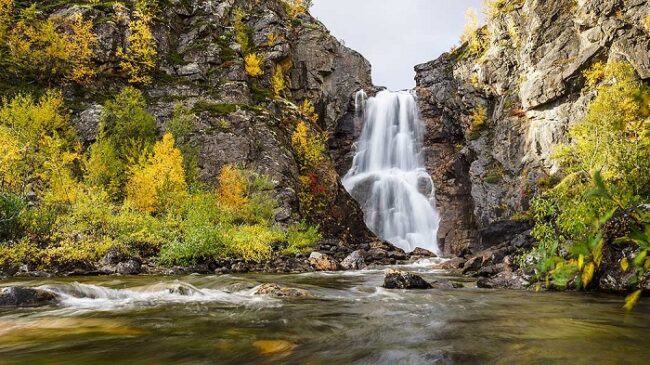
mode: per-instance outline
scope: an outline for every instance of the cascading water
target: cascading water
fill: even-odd
[[[425,170],[422,155],[422,147],[424,127],[419,118],[415,97],[408,91],[396,92],[383,91],[368,99],[364,91],[359,91],[356,96],[355,101],[358,115],[365,119],[362,134],[356,145],[357,151],[351,168],[343,179],[343,184],[353,197],[362,205],[367,226],[380,237],[409,252],[418,247],[439,253],[437,242],[437,231],[440,219],[435,206],[435,189],[432,179]]]

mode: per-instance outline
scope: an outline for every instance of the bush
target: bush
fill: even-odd
[[[591,283],[594,268],[600,265],[604,242],[600,234],[601,224],[616,211],[646,203],[650,198],[650,144],[647,139],[650,132],[650,111],[647,107],[650,96],[650,90],[637,77],[631,66],[617,62],[606,65],[597,65],[586,74],[589,84],[596,88],[598,94],[589,107],[586,117],[569,129],[573,144],[559,147],[554,156],[559,160],[566,175],[560,184],[533,201],[532,210],[536,224],[532,233],[539,243],[534,255],[537,260],[537,271],[539,276],[553,281],[554,285],[562,287],[572,278],[577,277],[583,288]],[[568,256],[561,256],[559,252],[570,252]]]
[[[168,133],[163,137],[162,141],[156,143],[150,156],[139,165],[132,167],[132,176],[126,187],[127,199],[143,212],[152,213],[175,213],[179,212],[187,196],[187,185],[185,179],[181,152],[174,145],[174,137]]]
[[[287,238],[288,246],[283,252],[286,254],[302,254],[311,251],[316,243],[323,239],[317,227],[310,226],[302,221],[301,223],[293,224],[288,227]]]
[[[277,64],[274,69],[274,72],[272,78],[272,84],[275,97],[281,97],[282,92],[286,89],[286,86],[284,76],[284,72],[283,67],[279,64]]]
[[[145,17],[131,21],[129,24],[129,35],[127,41],[128,45],[126,49],[118,48],[117,55],[121,60],[120,65],[125,72],[129,75],[129,82],[136,84],[149,84],[152,80],[150,74],[154,69],[156,65],[157,50],[156,49],[156,41],[151,31],[148,18]]]
[[[262,60],[260,56],[256,54],[249,54],[245,56],[245,70],[248,75],[252,77],[261,77],[264,73],[261,68]]]
[[[293,149],[297,154],[298,159],[305,168],[312,169],[318,167],[323,159],[323,155],[326,149],[325,145],[319,136],[311,134],[305,123],[301,121],[296,127],[295,131],[293,132],[291,140]]]
[[[225,228],[222,234],[223,239],[227,252],[237,257],[243,258],[244,260],[256,262],[271,258],[272,250],[272,244],[283,240],[285,236],[281,230],[264,225],[245,225],[243,226],[233,226]]]
[[[15,240],[21,238],[24,233],[24,226],[21,217],[24,210],[26,208],[26,204],[23,198],[15,194],[7,192],[0,192],[0,241],[11,240]]]
[[[469,137],[472,141],[480,137],[480,134],[484,127],[487,121],[487,108],[483,106],[478,106],[473,112],[470,119]]]
[[[43,20],[37,18],[35,4],[22,11],[21,19],[14,24],[11,24],[11,5],[4,0],[0,5],[0,36],[7,31],[6,40],[8,47],[8,61],[19,75],[29,74],[35,76],[38,80],[50,82],[57,78],[64,78],[82,84],[88,83],[95,74],[92,61],[93,49],[98,40],[92,31],[93,26],[92,22],[83,20],[82,16],[78,14],[69,17],[53,16]],[[7,27],[11,28],[10,32]]]

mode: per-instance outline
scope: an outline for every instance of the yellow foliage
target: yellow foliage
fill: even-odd
[[[63,179],[70,175],[66,169],[76,161],[78,154],[73,148],[74,131],[68,120],[61,112],[63,108],[63,99],[60,92],[48,92],[37,101],[28,95],[19,95],[9,101],[4,98],[0,112],[0,138],[3,142],[1,148],[5,153],[2,159],[3,163],[0,169],[5,187],[14,190],[23,189],[28,182],[37,184],[36,188],[43,188],[51,183],[57,183],[58,179]]]
[[[245,56],[245,70],[248,75],[252,77],[259,77],[264,74],[261,68],[261,64],[262,62],[261,57],[256,54],[249,54]]]
[[[12,134],[10,129],[4,126],[0,126],[0,187],[9,187],[16,186],[20,183],[21,177],[18,170],[17,171],[16,166],[23,158],[23,148],[17,138]]]
[[[322,162],[324,153],[326,148],[324,144],[318,136],[310,135],[309,130],[304,122],[300,121],[296,127],[296,128],[291,137],[292,145],[304,167],[311,168],[316,168]]]
[[[4,43],[4,39],[11,22],[12,18],[13,10],[13,0],[0,0],[0,45]]]
[[[285,0],[285,2],[287,10],[289,16],[293,18],[301,14],[303,14],[307,11],[308,3],[304,0]]]
[[[23,70],[34,74],[40,78],[48,81],[59,76],[78,83],[87,83],[94,75],[91,58],[93,54],[92,49],[98,41],[92,30],[93,25],[91,21],[86,21],[78,14],[70,17],[52,16],[45,20],[40,20],[30,15],[36,9],[32,7],[23,11],[23,18],[14,24],[6,40],[9,50],[9,62],[20,71]]]
[[[222,169],[218,178],[218,193],[220,203],[229,208],[239,209],[245,206],[249,202],[246,196],[247,190],[246,180],[241,171],[232,165],[225,165]]]
[[[184,203],[187,193],[187,187],[184,174],[182,153],[174,145],[174,137],[170,134],[165,134],[162,140],[154,144],[153,153],[145,162],[133,168],[133,174],[126,186],[127,198],[139,211],[150,213],[157,213],[172,212]]]
[[[268,34],[267,39],[267,46],[272,47],[276,44],[279,38],[277,34],[273,32],[272,32]]]
[[[585,288],[590,284],[593,278],[594,270],[595,270],[595,266],[593,262],[590,262],[584,266],[581,277],[582,287]]]
[[[240,46],[243,54],[248,54],[251,50],[251,43],[249,35],[249,30],[244,20],[246,13],[240,8],[236,8],[234,11],[234,19],[235,37],[237,42]]]
[[[485,125],[487,121],[487,108],[484,106],[478,106],[473,112],[470,118],[470,129],[469,127],[470,138],[475,139],[479,136],[479,134]]]
[[[119,47],[117,51],[117,56],[121,59],[120,66],[129,76],[129,83],[149,84],[152,80],[150,74],[155,67],[157,54],[156,45],[156,41],[152,33],[147,18],[144,19],[137,19],[130,22],[129,27],[128,45],[126,51]]]
[[[463,43],[470,42],[474,37],[479,28],[478,14],[475,8],[468,8],[465,13],[466,23],[463,32],[461,36],[461,42]]]
[[[644,22],[644,26],[647,31],[650,32],[650,15],[649,15],[645,17]]]
[[[514,11],[518,7],[522,6],[525,0],[484,0],[484,8],[485,14],[491,18],[499,17],[497,16],[508,13]]]
[[[223,240],[226,246],[227,250],[236,256],[244,259],[244,260],[257,262],[271,258],[272,250],[272,243],[283,240],[285,236],[283,232],[265,225],[246,225],[244,226],[236,226],[223,232]]]
[[[305,99],[301,105],[299,107],[300,112],[305,116],[306,116],[308,120],[315,124],[317,124],[319,117],[319,116],[315,111],[315,107],[312,101],[308,99]]]
[[[279,64],[277,64],[274,69],[274,72],[272,78],[272,85],[275,97],[280,97],[282,92],[286,89],[283,67]]]
[[[629,266],[629,262],[627,258],[625,256],[620,263],[621,269],[624,273],[625,272],[628,270]]]
[[[642,293],[642,289],[639,289],[626,297],[625,302],[625,304],[623,308],[628,311],[631,311],[639,300]]]

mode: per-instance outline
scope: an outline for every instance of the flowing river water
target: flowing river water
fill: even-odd
[[[463,289],[410,291],[382,289],[384,269],[348,272],[277,275],[250,274],[242,275],[164,277],[110,277],[12,280],[0,282],[0,286],[36,286],[58,293],[61,299],[58,304],[39,308],[0,309],[0,364],[358,364],[644,364],[650,357],[650,300],[643,298],[633,313],[627,314],[621,309],[622,297],[599,294],[482,290],[466,279],[450,277],[445,272],[428,269],[428,261],[406,269],[420,272],[426,279],[443,278],[464,282]],[[277,298],[253,295],[254,287],[263,283],[272,283],[308,290],[312,298]]]

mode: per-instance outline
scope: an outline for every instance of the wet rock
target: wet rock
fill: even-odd
[[[317,271],[335,271],[340,270],[341,266],[338,262],[328,255],[317,252],[312,252],[309,258],[309,262],[312,267]]]
[[[522,290],[527,288],[531,285],[527,280],[517,273],[513,272],[502,272],[493,277],[484,277],[480,278],[477,282],[477,286],[480,288],[491,289],[509,289]]]
[[[433,289],[449,289],[462,288],[463,286],[464,285],[446,280],[438,279],[437,280],[433,280],[429,281],[429,283]]]
[[[0,288],[0,307],[34,307],[52,304],[57,300],[56,296],[52,293],[41,289],[17,287]]]
[[[353,252],[344,259],[341,263],[341,268],[348,270],[360,270],[366,267],[365,261],[362,252],[358,250]]]
[[[437,256],[436,254],[428,250],[418,247],[414,250],[410,254],[411,259],[428,258],[436,258]]]
[[[307,291],[302,289],[285,287],[277,284],[268,283],[270,284],[263,284],[256,288],[253,295],[265,295],[275,297],[311,297],[312,295]]]
[[[140,262],[134,260],[130,260],[125,262],[121,262],[116,265],[115,271],[117,274],[124,275],[138,275],[141,271],[141,266]]]
[[[467,260],[463,258],[459,257],[456,257],[436,265],[432,265],[434,269],[447,270],[458,270],[462,269]]]
[[[389,270],[385,275],[383,287],[389,289],[432,289],[433,287],[430,283],[425,280],[420,276],[415,274],[401,271],[397,270]]]

